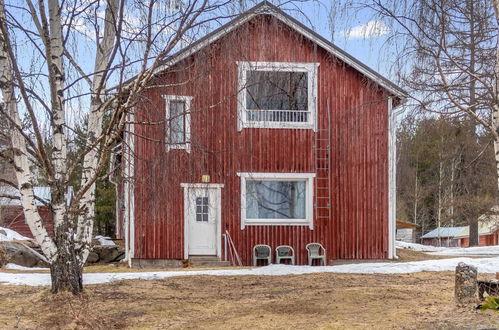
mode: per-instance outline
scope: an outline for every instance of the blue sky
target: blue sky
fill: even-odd
[[[297,4],[304,13],[300,14],[293,10],[287,12],[304,23],[315,31],[365,64],[390,79],[389,69],[395,59],[390,59],[390,55],[393,45],[389,43],[389,38],[393,37],[393,31],[388,22],[385,21],[376,16],[374,11],[361,5],[353,5],[351,0],[322,0],[320,1],[299,3]]]
[[[387,46],[387,41],[392,35],[391,29],[383,22],[376,18],[372,10],[352,5],[352,0],[319,0],[317,1],[299,1],[288,3],[281,8],[294,17],[362,62],[394,82],[396,81],[389,73],[390,66],[395,60],[394,56],[389,56],[391,46]],[[91,72],[94,64],[95,48],[93,38],[85,39],[84,35],[92,36],[93,31],[82,22],[72,27],[75,32],[75,40],[79,45],[73,55],[84,71]],[[43,71],[45,63],[36,59],[40,58],[30,42],[22,42],[18,50],[19,54],[24,54],[20,58],[20,63],[27,70],[33,70],[32,63],[36,63],[35,67]],[[22,23],[34,29],[26,12],[11,8],[13,12]],[[69,108],[81,109],[88,105],[88,99],[84,97],[72,100]],[[128,10],[127,21],[132,24],[138,20],[132,10]],[[46,95],[44,80],[42,77],[35,88]],[[261,1],[259,0],[248,0],[246,6],[247,10]],[[21,39],[27,41],[24,35],[16,34]],[[220,20],[217,24],[224,24],[228,20]],[[15,4],[17,0],[8,0],[8,3]],[[100,9],[97,13],[103,16],[104,12]],[[160,40],[157,47],[161,48],[162,40]],[[271,1],[277,5],[280,0]],[[213,25],[209,23],[211,28],[219,27]],[[81,88],[82,92],[86,91],[86,87]],[[237,2],[233,2],[233,6],[237,6]],[[85,0],[80,0],[83,4]],[[74,116],[70,115],[68,119]]]

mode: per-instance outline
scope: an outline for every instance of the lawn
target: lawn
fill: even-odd
[[[454,274],[450,272],[425,272],[416,274],[382,275],[321,274],[280,276],[245,276],[223,277],[201,276],[182,277],[151,281],[135,280],[113,282],[106,284],[86,286],[85,294],[78,298],[67,294],[51,295],[46,287],[0,286],[0,328],[45,329],[87,328],[92,329],[127,328],[151,329],[166,328],[181,329],[287,329],[402,328],[406,329],[491,328],[499,327],[499,313],[489,311],[484,313],[474,310],[472,306],[456,307],[453,298],[453,286]]]

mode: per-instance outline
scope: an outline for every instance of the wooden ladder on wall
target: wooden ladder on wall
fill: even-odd
[[[331,219],[331,180],[330,176],[331,162],[331,132],[330,113],[329,100],[327,100],[327,107],[325,117],[325,123],[319,120],[319,114],[317,114],[317,130],[314,135],[313,144],[313,161],[316,175],[314,189],[314,203],[315,219]]]

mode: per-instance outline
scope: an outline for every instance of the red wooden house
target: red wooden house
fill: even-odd
[[[253,245],[268,244],[274,249],[280,245],[291,245],[296,252],[297,264],[307,264],[306,243],[319,242],[327,249],[327,259],[394,258],[395,212],[393,110],[404,99],[402,90],[273,5],[265,3],[257,6],[179,52],[161,68],[135,108],[124,138],[123,149],[123,182],[120,188],[118,233],[126,242],[127,254],[132,265],[181,265],[181,260],[196,255],[208,255],[222,259],[237,251],[245,265],[251,264]],[[165,123],[156,125],[138,123]]]
[[[23,236],[30,238],[34,238],[25,218],[23,207],[18,199],[12,199],[5,197],[0,197],[0,227],[5,227],[15,231]],[[54,226],[52,214],[49,208],[46,204],[41,202],[42,201],[50,202],[51,197],[50,188],[45,186],[36,186],[34,189],[34,193],[37,198],[36,202],[37,208],[43,222],[47,229],[50,236],[54,236]],[[0,186],[0,194],[5,195],[19,196],[19,191],[11,186]],[[71,189],[69,193],[73,193]]]

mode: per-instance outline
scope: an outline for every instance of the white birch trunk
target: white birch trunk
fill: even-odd
[[[31,172],[26,145],[24,138],[16,129],[12,129],[11,136],[11,142],[14,153],[14,162],[16,169],[16,176],[20,192],[21,202],[27,223],[35,240],[40,246],[44,254],[47,258],[49,262],[52,262],[56,256],[57,249],[53,241],[50,237],[48,233],[36,206],[36,202],[33,190],[33,183],[34,179]],[[9,117],[15,120],[16,126],[21,126],[21,122],[18,113],[17,105],[13,94],[2,89],[2,93],[5,102]]]
[[[102,133],[103,119],[105,110],[103,106],[102,93],[106,69],[108,67],[115,42],[116,36],[116,27],[114,23],[117,17],[118,4],[118,0],[109,0],[106,10],[104,33],[102,42],[97,45],[97,53],[94,68],[95,75],[91,87],[92,96],[91,101],[91,107],[88,122],[88,133],[86,146],[91,146]],[[98,174],[97,169],[100,157],[98,151],[100,146],[96,145],[86,154],[83,160],[83,168],[81,182],[81,188],[92,182],[80,200],[80,208],[85,211],[78,217],[77,232],[77,240],[80,251],[80,261],[83,265],[88,256],[93,234],[93,228],[95,216],[95,196],[96,188],[95,179]]]
[[[494,140],[493,143],[494,147],[496,167],[497,179],[497,187],[499,192],[499,43],[496,49],[496,61],[495,65],[494,72],[495,73],[493,82],[494,86],[494,104],[492,107],[492,124]],[[499,22],[499,0],[492,0],[497,21]],[[499,33],[499,24],[497,29]]]
[[[499,138],[498,136],[494,136],[493,146],[494,146],[495,160],[496,168],[497,180],[498,192],[499,190]],[[494,111],[494,116],[496,122],[499,115],[499,111]],[[499,127],[499,126],[495,126],[498,127]]]
[[[65,120],[64,97],[64,78],[63,56],[64,52],[61,19],[58,0],[48,0],[50,32],[49,41],[50,45],[47,49],[47,58],[50,62],[49,65],[51,85],[52,126],[53,158],[54,176],[56,183],[51,185],[51,204],[53,209],[54,225],[56,236],[64,222],[72,220],[67,217],[66,207],[67,157],[67,150],[65,128],[66,124]],[[72,225],[65,225],[64,234],[68,240],[72,239]]]
[[[453,227],[454,225],[454,202],[455,204],[454,197],[454,191],[455,177],[456,159],[453,158],[451,162],[451,168],[450,189],[450,195],[449,197],[450,201],[449,212],[450,222],[450,226]]]
[[[40,247],[50,263],[56,258],[57,252],[56,246],[48,234],[41,217],[37,209],[33,188],[33,184],[34,179],[31,172],[25,138],[18,129],[12,126],[22,127],[14,91],[12,68],[10,58],[7,51],[7,42],[3,33],[0,33],[0,86],[4,102],[4,106],[8,117],[15,123],[10,125],[11,129],[11,142],[16,176],[20,193],[21,202],[27,223],[36,241]],[[0,18],[2,25],[5,20],[5,12],[4,1],[0,0]]]

